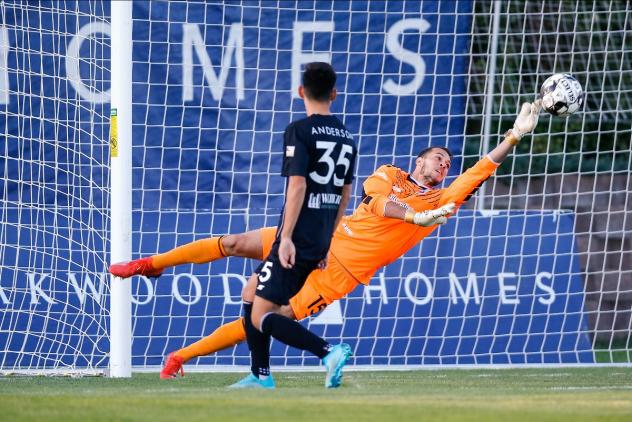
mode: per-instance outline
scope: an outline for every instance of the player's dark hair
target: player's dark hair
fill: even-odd
[[[324,102],[329,101],[330,95],[334,88],[336,83],[336,74],[331,65],[325,62],[313,62],[305,64],[305,68],[302,78],[302,83],[305,94],[309,99]]]
[[[425,156],[426,154],[435,149],[440,149],[444,151],[448,154],[449,158],[452,159],[453,155],[449,149],[445,147],[437,146],[431,146],[429,147],[424,149],[418,154],[417,158]]]

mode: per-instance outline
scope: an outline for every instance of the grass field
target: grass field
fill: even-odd
[[[327,391],[323,386],[323,373],[276,373],[277,389],[273,391],[232,391],[224,387],[241,378],[244,374],[187,374],[185,378],[163,381],[155,374],[136,374],[132,379],[16,377],[0,377],[0,411],[2,420],[65,420],[145,420],[150,421],[173,420],[189,421],[198,420],[289,420],[330,421],[363,420],[387,421],[398,420],[485,421],[632,420],[632,368],[588,368],[449,370],[398,372],[350,372],[345,375],[343,388]]]

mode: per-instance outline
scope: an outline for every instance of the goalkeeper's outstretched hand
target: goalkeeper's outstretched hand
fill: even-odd
[[[456,210],[456,205],[453,203],[449,203],[434,210],[430,210],[421,212],[417,212],[412,215],[409,222],[413,223],[420,226],[427,227],[439,224],[445,224],[447,221],[447,217],[451,214]]]
[[[531,133],[537,125],[540,109],[541,111],[541,103],[539,99],[532,103],[523,103],[519,114],[515,121],[512,129],[508,132],[518,141],[526,134]]]

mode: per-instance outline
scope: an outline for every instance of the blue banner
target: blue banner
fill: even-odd
[[[177,208],[223,210],[281,208],[284,182],[280,177],[282,133],[289,122],[306,116],[297,92],[303,63],[316,60],[331,62],[338,75],[338,97],[333,103],[333,112],[340,116],[359,144],[357,176],[363,179],[384,163],[411,169],[416,153],[431,144],[450,147],[457,156],[452,166],[459,169],[464,131],[471,11],[471,2],[322,2],[303,1],[282,3],[266,2],[252,4],[151,2],[134,4],[134,103],[134,168],[134,208],[146,210]]]
[[[198,238],[273,225],[283,201],[284,182],[280,175],[282,132],[288,123],[305,115],[296,91],[304,62],[329,60],[338,74],[338,97],[332,106],[359,143],[355,200],[359,198],[362,180],[383,163],[411,169],[416,153],[431,144],[449,147],[455,154],[452,168],[459,169],[464,132],[472,4],[467,1],[422,2],[412,1],[289,2],[135,2],[133,10],[133,257],[161,252]],[[2,239],[0,265],[0,349],[6,350],[1,366],[42,367],[60,365],[107,366],[108,244],[110,55],[109,2],[49,2],[23,8],[21,2],[4,1],[0,33],[0,85],[0,127],[0,165],[6,173],[0,186]],[[353,343],[357,363],[587,362],[592,360],[582,307],[583,294],[573,247],[571,214],[476,216],[462,210],[461,216],[411,253],[376,276],[371,287],[359,289],[311,323],[324,336]],[[183,267],[155,282],[134,278],[134,365],[159,364],[164,353],[195,340],[239,314],[241,283],[254,267],[250,261],[230,259],[207,266]],[[212,364],[248,364],[247,350],[242,346],[199,361]],[[275,342],[275,365],[314,362]],[[556,216],[556,224],[542,224]]]
[[[354,364],[414,365],[447,364],[589,363],[594,361],[583,304],[584,292],[573,236],[573,214],[566,212],[496,212],[486,215],[462,209],[458,215],[399,260],[375,275],[368,287],[360,286],[342,302],[331,306],[325,314],[310,320],[311,328],[333,342],[346,341],[354,347]],[[170,270],[155,283],[143,280],[135,285],[136,315],[134,353],[138,363],[159,364],[163,352],[177,349],[210,333],[221,324],[238,317],[241,311],[240,290],[257,263],[231,258],[210,264],[181,267],[172,275]],[[213,356],[199,359],[198,364],[248,364],[248,351],[245,344]],[[273,364],[317,364],[316,360],[275,342],[273,348]],[[245,229],[245,220],[233,216],[214,216],[229,224],[234,232]]]

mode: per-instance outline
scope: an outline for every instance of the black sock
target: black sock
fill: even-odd
[[[244,322],[248,346],[251,352],[251,371],[255,376],[259,377],[260,375],[267,376],[270,374],[269,362],[270,358],[270,335],[262,333],[253,326],[251,319],[252,303],[244,302]]]
[[[326,356],[329,352],[331,345],[315,334],[305,328],[297,322],[281,315],[273,313],[269,313],[264,318],[262,325],[263,332],[288,345],[296,348],[309,351],[321,359]]]

